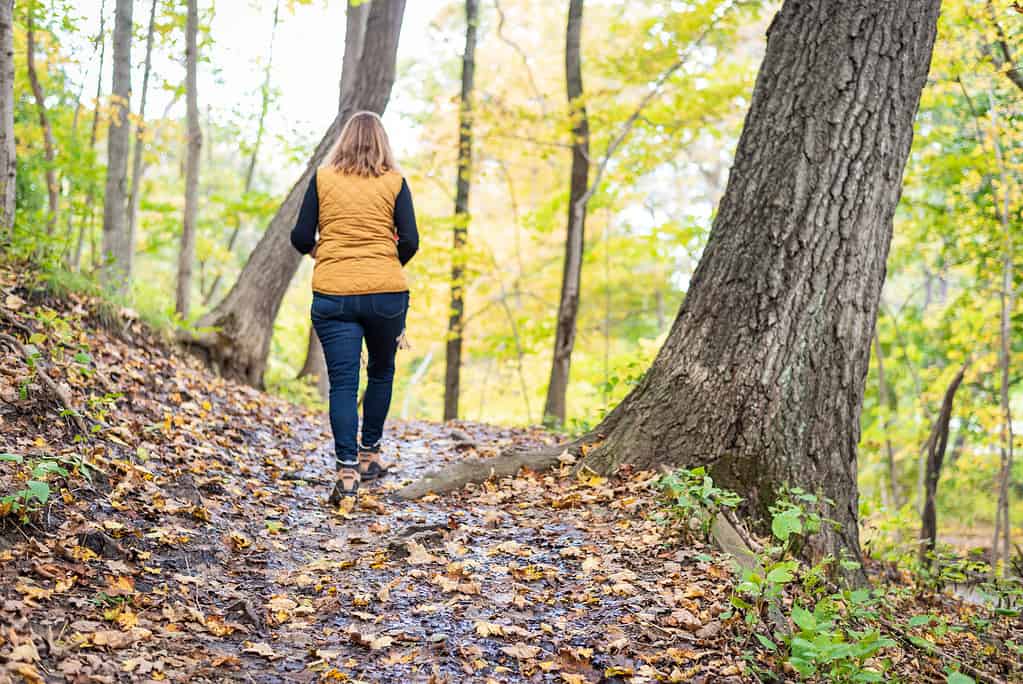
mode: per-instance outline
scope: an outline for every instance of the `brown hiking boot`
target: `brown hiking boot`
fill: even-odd
[[[384,465],[379,451],[361,451],[358,456],[359,462],[359,473],[363,481],[372,481],[384,477],[391,471]]]
[[[359,470],[355,468],[345,467],[338,470],[338,476],[328,501],[333,506],[339,505],[344,498],[351,497],[357,497],[359,486],[361,479]]]

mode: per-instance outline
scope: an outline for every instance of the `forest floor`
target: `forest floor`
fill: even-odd
[[[70,294],[59,298],[19,286],[12,274],[0,272],[0,334],[18,339],[27,355],[0,354],[0,455],[0,495],[18,495],[31,475],[48,482],[47,497],[22,521],[8,502],[0,524],[0,682],[296,681],[405,682],[749,682],[749,661],[770,664],[772,656],[723,617],[736,579],[730,559],[699,545],[679,546],[668,528],[653,520],[658,504],[652,473],[625,473],[615,479],[530,474],[410,503],[389,496],[399,485],[455,459],[496,453],[511,445],[549,444],[555,438],[543,432],[466,424],[392,423],[384,449],[399,474],[365,492],[352,510],[333,509],[325,503],[334,466],[324,416],[208,374],[195,360],[178,356],[124,311],[99,315],[93,302]],[[1017,659],[962,628],[945,631],[935,651],[892,647],[893,670],[908,681],[942,681],[949,662],[969,663],[998,682],[1019,674]],[[904,618],[937,610],[964,628],[978,615],[994,620],[977,607],[908,595],[898,609]],[[64,403],[84,414],[88,435],[81,435]],[[54,381],[53,387],[30,370],[29,362]]]

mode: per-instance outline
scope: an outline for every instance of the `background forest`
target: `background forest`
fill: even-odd
[[[566,95],[563,4],[536,0],[482,0],[475,24],[475,79],[464,101],[465,3],[439,0],[409,1],[398,50],[397,78],[384,116],[416,202],[423,247],[410,268],[412,299],[408,330],[413,349],[400,353],[394,412],[399,417],[445,419],[445,356],[449,342],[452,281],[464,291],[458,419],[514,425],[550,423],[571,434],[592,426],[633,387],[666,338],[706,239],[746,111],[774,4],[732,0],[588,2],[581,37],[581,94],[570,103]],[[67,289],[101,292],[171,338],[203,331],[203,316],[226,296],[337,109],[346,17],[344,3],[294,0],[192,2],[195,46],[188,50],[189,6],[177,0],[137,1],[131,32],[131,97],[111,96],[115,1],[31,0],[14,5],[14,112],[18,170],[10,255],[42,263],[49,280]],[[924,499],[929,445],[948,441],[937,499],[940,537],[962,547],[990,544],[994,533],[1020,529],[1023,467],[1011,457],[1023,431],[1019,418],[1006,434],[1005,412],[1020,416],[1023,260],[1012,246],[1023,243],[1023,75],[1014,59],[1023,52],[1023,16],[1000,3],[946,0],[899,206],[866,391],[859,456],[860,501],[866,547],[897,555],[915,553],[915,528]],[[553,411],[547,395],[563,285],[574,145],[583,119],[587,126],[589,168],[575,338],[563,417]],[[322,401],[308,356],[311,264],[305,259],[294,278],[273,324],[264,383],[270,391],[313,405]],[[101,282],[111,118],[123,105],[131,132],[126,198],[131,276]],[[455,211],[463,101],[471,120],[468,211]],[[195,70],[195,87],[185,88],[190,64]],[[998,501],[1008,499],[1009,510],[996,516]],[[190,148],[198,172],[188,174]],[[190,203],[188,176],[197,182]]]

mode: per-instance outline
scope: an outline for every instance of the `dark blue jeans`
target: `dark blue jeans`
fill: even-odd
[[[362,450],[378,450],[384,424],[390,406],[398,340],[404,329],[409,300],[409,292],[355,295],[330,295],[314,293],[311,312],[312,322],[324,350],[330,386],[329,411],[338,467],[356,467],[359,449],[357,397],[363,338],[368,352],[368,382],[363,401]]]

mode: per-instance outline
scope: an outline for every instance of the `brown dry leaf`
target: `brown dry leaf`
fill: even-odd
[[[367,494],[362,494],[359,498],[358,503],[358,507],[360,510],[367,511],[380,515],[384,515],[388,512],[386,506],[375,497]]]
[[[423,545],[413,540],[409,540],[406,544],[409,554],[406,561],[411,565],[420,565],[444,562],[442,559],[429,553]]]
[[[474,623],[474,628],[477,634],[481,636],[486,637],[495,635],[500,636],[504,635],[504,629],[502,625],[482,620],[479,620]]]
[[[242,652],[245,653],[251,653],[262,656],[269,659],[284,657],[277,654],[271,646],[262,642],[256,642],[244,641]]]
[[[9,666],[10,670],[20,675],[27,684],[45,684],[45,680],[32,665],[25,663],[14,663]]]
[[[8,294],[4,301],[4,306],[13,311],[18,311],[26,304],[25,300],[18,296],[13,294]]]
[[[142,628],[136,627],[129,631],[111,630],[100,630],[86,637],[95,646],[104,646],[115,649],[128,647],[137,641],[148,639],[152,634],[150,630]]]
[[[39,654],[32,640],[26,640],[26,641],[12,648],[10,652],[5,655],[9,662],[20,662],[31,663],[39,660]]]
[[[517,643],[511,646],[502,647],[500,650],[510,656],[520,659],[529,659],[534,658],[539,654],[541,649],[539,647],[521,643]]]

